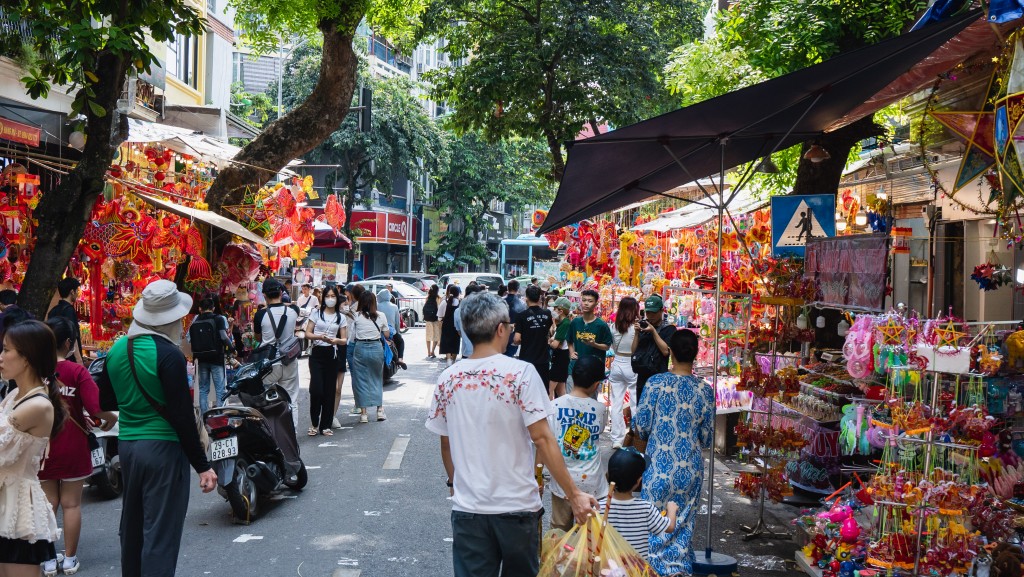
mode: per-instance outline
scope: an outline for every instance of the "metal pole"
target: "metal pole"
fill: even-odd
[[[283,67],[286,56],[279,51],[278,72],[277,108],[278,120],[283,114],[282,96],[283,88]],[[283,45],[281,47],[283,50]]]
[[[717,221],[718,226],[716,264],[715,315],[712,345],[714,347],[712,375],[712,383],[713,389],[717,394],[719,355],[719,325],[721,317],[722,269],[722,256],[723,236],[722,232],[725,197],[724,186],[725,160],[725,152],[727,141],[723,138],[720,142],[721,154],[721,169],[719,177],[719,192]],[[706,546],[706,557],[710,558],[711,553],[715,460],[714,453],[714,439],[716,434],[717,418],[717,411],[714,411],[716,415],[713,421],[712,446],[709,455],[708,496],[708,516]]]
[[[408,230],[406,235],[407,239],[407,247],[408,251],[407,260],[407,271],[411,273],[412,271],[413,235],[413,202],[414,188],[411,182],[407,180],[407,220]]]

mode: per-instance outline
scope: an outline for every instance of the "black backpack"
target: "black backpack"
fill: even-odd
[[[220,362],[224,352],[219,333],[218,319],[214,317],[208,319],[198,320],[193,323],[189,329],[189,336],[194,359],[201,362],[214,363]]]

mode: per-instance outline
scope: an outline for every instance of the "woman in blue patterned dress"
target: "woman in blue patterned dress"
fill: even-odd
[[[642,498],[662,510],[670,500],[679,506],[678,522],[674,532],[651,536],[649,563],[660,576],[691,574],[695,556],[691,547],[695,519],[703,484],[703,449],[711,447],[715,412],[714,390],[705,380],[692,374],[693,363],[698,351],[698,338],[691,330],[678,330],[669,342],[673,364],[671,371],[650,377],[632,424],[639,438],[648,440],[647,453],[652,462],[643,475]]]

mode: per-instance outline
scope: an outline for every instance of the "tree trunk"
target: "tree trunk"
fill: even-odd
[[[267,127],[238,153],[232,164],[220,172],[205,196],[211,211],[220,212],[225,205],[240,204],[246,189],[257,189],[269,181],[290,161],[308,152],[320,144],[339,127],[348,114],[355,85],[357,64],[358,60],[352,45],[357,20],[346,14],[336,19],[321,22],[319,27],[323,35],[323,48],[319,79],[310,96],[303,102]],[[359,1],[344,10],[348,12],[365,8]],[[225,237],[214,249],[214,258],[228,241]]]
[[[108,53],[99,55],[95,72],[100,81],[92,85],[96,94],[95,101],[108,112],[102,117],[96,117],[86,105],[86,142],[79,162],[66,176],[62,177],[57,187],[43,194],[33,216],[38,222],[34,249],[18,298],[18,304],[38,319],[45,318],[56,285],[62,277],[81,238],[97,199],[103,192],[106,173],[113,159],[114,152],[127,135],[127,119],[114,113],[127,71],[127,64],[122,58]],[[116,139],[112,134],[112,124],[116,115],[120,121]]]
[[[551,155],[552,169],[552,178],[555,183],[560,183],[564,173],[565,165],[565,161],[563,155],[562,144],[553,132],[545,130],[545,137],[549,147],[549,151]]]
[[[824,194],[836,194],[851,149],[861,140],[881,133],[883,128],[874,122],[873,116],[868,116],[842,128],[824,135],[815,141],[804,143],[801,152],[801,159],[798,166],[797,175],[792,194],[797,195]],[[819,143],[830,155],[829,159],[816,163],[802,157],[815,142]]]

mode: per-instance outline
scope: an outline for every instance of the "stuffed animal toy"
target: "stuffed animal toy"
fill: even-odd
[[[1013,369],[1017,369],[1024,365],[1024,331],[1017,331],[1008,336],[1006,340],[1006,346],[1008,354],[1008,366]]]
[[[1024,563],[1024,554],[1019,547],[1004,543],[998,543],[991,553],[992,560],[990,572],[991,577],[1021,577],[1022,573],[1022,563]]]

